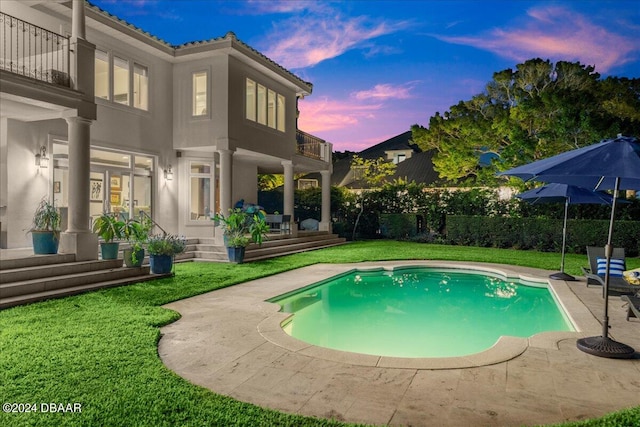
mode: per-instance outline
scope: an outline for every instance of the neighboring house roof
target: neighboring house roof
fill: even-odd
[[[368,148],[358,153],[358,156],[364,159],[376,159],[381,157],[385,158],[387,151],[412,149],[415,153],[421,151],[415,144],[413,144],[411,139],[412,135],[411,130],[403,133]]]
[[[442,181],[434,168],[432,160],[436,150],[429,150],[431,151],[414,153],[411,158],[409,158],[397,164],[397,167],[393,178],[401,178],[409,182],[414,181],[418,183],[430,184],[439,183]]]
[[[364,159],[387,158],[387,151],[402,151],[411,150],[413,155],[398,163],[394,175],[390,179],[401,179],[411,182],[430,184],[437,183],[441,180],[434,168],[432,161],[435,151],[422,152],[412,141],[412,131],[407,131],[355,154]],[[332,186],[344,187],[352,189],[367,188],[364,184],[354,179],[354,175],[351,166],[352,156],[334,162],[331,182]],[[320,174],[313,173],[303,177],[307,179],[317,179],[321,182]]]

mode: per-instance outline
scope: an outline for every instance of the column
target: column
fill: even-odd
[[[292,161],[283,161],[282,164],[284,171],[284,193],[283,210],[283,214],[287,215],[291,215],[292,221],[295,221],[294,214],[294,180],[293,165]]]
[[[319,230],[331,232],[331,170],[324,170],[320,172],[322,177],[321,190],[321,220],[319,226]]]
[[[215,212],[227,216],[229,211],[232,207],[232,180],[233,158],[234,151],[227,149],[218,149],[220,170],[219,175],[220,197],[219,204],[220,212]],[[218,226],[214,228],[214,237],[216,245],[220,246],[224,246],[223,233]]]
[[[220,213],[226,216],[232,207],[232,175],[233,157],[234,151],[227,149],[219,149],[220,169],[219,179],[220,191]]]
[[[66,119],[68,125],[69,151],[68,192],[68,229],[61,234],[60,253],[75,253],[77,261],[84,260],[94,260],[98,258],[98,237],[90,231],[90,225],[90,127],[93,121],[80,117],[71,117]]]
[[[85,25],[84,0],[73,0],[72,7],[72,32],[71,36],[74,38],[86,39],[85,29]]]

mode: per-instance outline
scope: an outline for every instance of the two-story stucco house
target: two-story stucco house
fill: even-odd
[[[329,198],[331,167],[331,144],[297,130],[297,100],[312,93],[311,85],[236,38],[233,32],[211,40],[173,46],[82,0],[64,1],[49,0],[17,1],[1,0],[0,5],[0,235],[0,248],[30,247],[28,232],[35,207],[43,197],[54,201],[64,215],[60,252],[76,253],[77,259],[97,259],[97,238],[90,230],[92,219],[104,212],[116,212],[132,217],[144,211],[169,232],[185,235],[215,237],[216,231],[210,216],[217,211],[225,213],[239,200],[257,203],[257,173],[285,174],[284,214],[293,214],[294,173],[321,172],[324,198],[320,230],[330,229]]]

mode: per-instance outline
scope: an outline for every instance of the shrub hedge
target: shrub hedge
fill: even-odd
[[[532,218],[492,217],[453,215],[449,215],[446,220],[445,240],[448,244],[487,247],[525,249],[534,249],[540,251],[550,251],[559,252],[562,244],[562,220],[554,219]],[[608,235],[609,220],[569,220],[567,227],[567,252],[586,253],[586,246],[604,246]],[[616,221],[614,225],[613,244],[617,247],[624,247],[628,256],[638,256],[640,252],[640,221]]]

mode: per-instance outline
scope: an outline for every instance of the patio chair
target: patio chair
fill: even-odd
[[[604,248],[600,247],[587,246],[587,253],[589,261],[589,268],[582,267],[583,272],[587,279],[587,286],[592,285],[598,285],[603,286],[603,297],[604,295],[604,272],[598,271],[598,258],[603,259],[605,258]],[[612,276],[610,274],[609,287],[609,291],[625,294],[634,294],[640,291],[640,288],[636,285],[632,285],[622,277]],[[613,250],[612,259],[622,260],[624,264],[625,257],[624,248],[614,248]],[[624,265],[621,269],[625,269]]]
[[[635,317],[640,319],[640,296],[633,296],[623,295],[620,300],[627,302],[628,306],[627,317],[626,315],[626,320],[629,321],[630,317]]]

